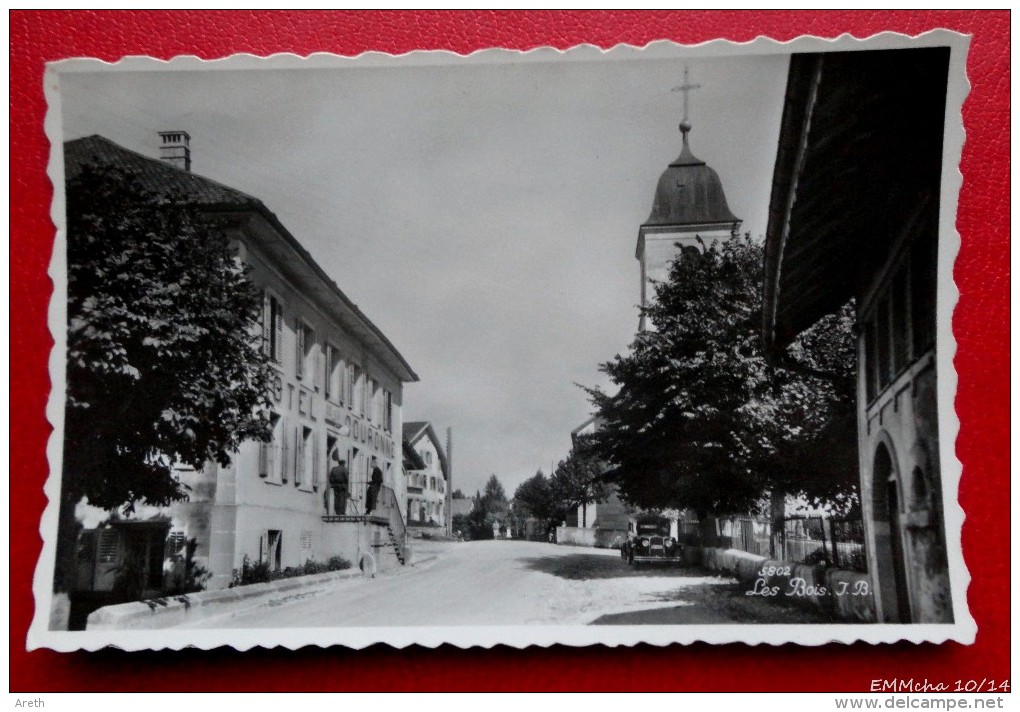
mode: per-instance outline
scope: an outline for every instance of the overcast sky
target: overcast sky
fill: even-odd
[[[764,235],[788,55],[719,58],[632,59],[568,61],[550,53],[547,61],[417,64],[327,69],[243,70],[64,73],[60,78],[64,139],[100,134],[128,148],[157,157],[156,131],[182,128],[191,134],[193,171],[261,198],[357,305],[385,333],[422,379],[404,388],[404,420],[430,420],[439,431],[453,427],[455,487],[472,494],[495,472],[511,495],[520,482],[568,454],[571,430],[590,416],[590,402],[577,384],[609,386],[597,365],[626,350],[638,325],[639,265],[634,255],[639,225],[648,217],[658,176],[679,153],[682,94],[670,90],[681,83],[685,63],[699,89],[691,93],[692,151],[720,174],[730,207],[754,236]]]

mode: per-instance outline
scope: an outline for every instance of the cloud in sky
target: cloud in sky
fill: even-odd
[[[62,74],[60,92],[65,140],[97,133],[140,153],[156,156],[156,130],[186,129],[192,136],[193,171],[261,198],[354,302],[383,330],[422,378],[404,389],[404,420],[431,420],[438,430],[454,428],[454,486],[472,494],[495,472],[511,494],[519,482],[567,455],[570,431],[589,416],[587,397],[575,384],[607,385],[597,365],[626,350],[638,322],[639,273],[634,254],[638,227],[649,215],[657,178],[680,151],[681,94],[671,92],[687,64],[700,89],[691,94],[692,152],[719,172],[732,210],[755,237],[764,233],[788,57],[784,55],[647,59],[628,52],[624,60],[569,61],[551,53],[548,61],[420,64],[341,68],[131,72],[112,70]]]

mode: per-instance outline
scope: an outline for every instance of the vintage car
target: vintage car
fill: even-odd
[[[682,563],[682,545],[671,534],[671,520],[662,516],[651,514],[645,514],[631,518],[629,525],[629,532],[627,540],[621,547],[621,556],[628,564],[647,563],[658,563],[677,564]]]

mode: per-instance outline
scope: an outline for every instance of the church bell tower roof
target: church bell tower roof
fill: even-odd
[[[651,213],[644,225],[648,226],[733,224],[741,222],[729,209],[720,178],[716,171],[694,156],[690,151],[686,132],[684,132],[683,149],[679,157],[667,167],[658,181]]]
[[[679,127],[682,137],[682,152],[663,172],[658,182],[650,216],[642,227],[693,226],[717,227],[738,225],[740,221],[729,209],[720,178],[714,169],[692,154],[689,144],[689,136],[692,126],[688,119],[688,91],[699,87],[688,82],[685,68],[684,83],[675,89],[684,92],[684,115]]]

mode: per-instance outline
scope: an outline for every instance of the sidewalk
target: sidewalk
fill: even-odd
[[[359,568],[277,580],[272,582],[139,601],[103,607],[88,616],[87,630],[111,630],[156,629],[181,626],[239,613],[263,605],[280,605],[290,600],[317,596],[332,590],[341,582],[368,579]],[[411,545],[413,556],[410,564],[379,574],[386,577],[405,575],[413,571],[429,568],[441,555],[445,546],[440,542],[422,542],[415,540]]]

